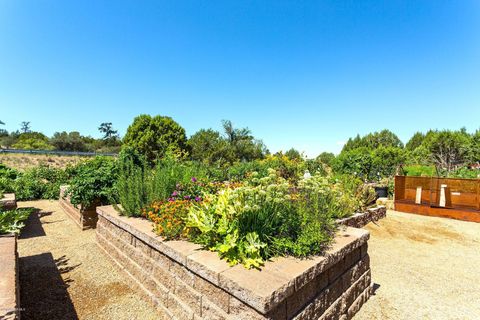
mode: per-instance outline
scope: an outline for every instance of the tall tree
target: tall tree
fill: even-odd
[[[30,123],[29,121],[24,121],[21,123],[21,127],[20,131],[23,133],[27,133],[31,132],[31,128]]]
[[[50,143],[54,146],[56,150],[69,151],[87,151],[87,147],[82,137],[79,132],[72,132],[68,133],[64,131],[62,132],[55,132],[54,136],[51,138]]]
[[[453,170],[456,165],[460,165],[468,161],[468,151],[471,144],[471,136],[464,131],[458,131],[445,130],[441,131],[436,131],[428,133],[422,145],[429,151],[433,161],[436,165],[438,167],[449,172]]]
[[[230,120],[222,120],[222,124],[224,131],[225,138],[229,145],[230,153],[230,163],[238,160],[243,161],[250,161],[256,159],[263,158],[268,151],[267,149],[261,140],[257,140],[252,136],[251,131],[247,128],[235,128]]]
[[[104,134],[103,140],[109,140],[113,138],[117,138],[118,136],[118,132],[117,130],[113,130],[112,123],[110,122],[103,122],[105,123],[101,123],[98,129],[100,132]]]
[[[127,132],[123,140],[125,147],[129,146],[135,148],[140,154],[144,155],[152,165],[157,158],[163,158],[168,151],[177,152],[183,152],[187,150],[187,140],[185,130],[176,122],[172,118],[158,115],[153,117],[145,114],[136,117],[131,125],[128,127]]]
[[[220,133],[211,129],[201,129],[193,135],[190,138],[187,143],[189,147],[190,151],[191,158],[197,161],[201,161],[208,164],[212,164],[217,163],[221,164],[225,163],[228,159],[228,149],[229,145],[226,140],[221,137]]]
[[[421,145],[424,140],[426,136],[426,135],[420,132],[416,132],[410,139],[405,146],[406,149],[410,151],[412,151],[414,150]]]

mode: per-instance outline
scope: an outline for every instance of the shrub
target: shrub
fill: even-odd
[[[186,144],[187,140],[185,130],[176,122],[172,118],[158,115],[153,117],[149,115],[140,115],[135,118],[132,124],[128,127],[127,132],[123,140],[125,146],[134,148],[142,155],[144,155],[149,164],[153,165],[156,160],[164,157],[168,151],[172,151],[181,152],[186,150]]]
[[[131,148],[124,148],[119,156],[118,163],[118,179],[115,187],[118,193],[118,198],[122,208],[118,208],[122,214],[129,216],[137,216],[141,214],[141,209],[147,205],[148,201],[148,185],[149,169],[147,168],[145,158],[133,149]]]
[[[194,177],[197,179],[206,179],[207,174],[202,166],[193,162],[182,162],[177,158],[170,154],[168,154],[165,158],[158,160],[153,172],[152,178],[149,184],[148,197],[149,202],[167,200],[177,187],[177,184],[188,186],[190,181]]]
[[[12,169],[2,164],[0,164],[0,194],[3,193],[10,192],[14,192],[14,181],[17,177],[19,174],[18,170]]]
[[[18,149],[50,150],[55,148],[51,145],[50,145],[48,137],[43,134],[39,132],[27,132],[19,135],[18,138],[13,146],[14,148]]]
[[[91,205],[95,202],[99,204],[107,204],[116,203],[116,197],[115,182],[117,178],[117,171],[115,159],[106,157],[97,157],[78,165],[75,169],[75,174],[69,183],[69,187],[66,194],[69,195],[71,203],[75,205],[80,205],[87,207]]]
[[[13,187],[15,193],[18,200],[54,199],[57,199],[61,185],[67,183],[69,178],[69,171],[50,167],[43,165],[29,169],[22,173],[14,180]]]
[[[144,209],[143,210],[143,215],[154,223],[154,231],[161,236],[168,240],[175,239],[182,237],[184,238],[188,236],[188,228],[185,227],[185,221],[191,204],[191,200],[178,200],[174,201],[158,201],[154,202]]]

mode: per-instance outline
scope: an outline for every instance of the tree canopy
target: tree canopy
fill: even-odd
[[[187,148],[187,140],[184,128],[177,123],[172,118],[158,115],[153,117],[145,114],[136,117],[131,125],[128,127],[127,132],[123,140],[124,146],[129,146],[135,148],[139,153],[144,155],[151,164],[157,159],[164,157],[167,152],[185,152]]]

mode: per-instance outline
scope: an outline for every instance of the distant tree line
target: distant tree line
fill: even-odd
[[[67,151],[114,152],[119,152],[122,144],[116,130],[113,130],[112,123],[108,122],[103,123],[99,126],[99,130],[104,136],[100,140],[89,136],[84,136],[75,131],[69,132],[55,132],[52,137],[47,137],[45,134],[31,130],[31,123],[28,121],[23,121],[20,125],[20,129],[15,131],[9,132],[4,129],[0,129],[0,146],[3,148],[8,148],[34,150],[52,150]],[[4,123],[0,121],[0,124],[4,125]]]
[[[167,155],[172,155],[180,159],[197,161],[213,167],[224,167],[240,162],[246,163],[267,157],[270,153],[262,140],[256,139],[249,128],[238,128],[229,120],[222,120],[222,132],[211,129],[202,129],[187,138],[185,129],[170,117],[158,115],[152,116],[143,114],[135,117],[122,140],[110,121],[102,123],[97,127],[103,138],[98,139],[82,135],[78,132],[57,132],[50,138],[39,132],[32,131],[30,121],[21,122],[19,130],[12,132],[0,129],[0,146],[5,147],[23,149],[36,149],[74,151],[120,152],[122,147],[130,147],[136,150],[151,164]],[[315,159],[308,161],[329,166],[339,173],[353,174],[363,179],[373,181],[385,177],[391,177],[396,173],[401,165],[412,165],[435,166],[437,169],[448,173],[480,162],[480,129],[470,134],[463,128],[459,130],[430,130],[426,133],[416,132],[405,145],[394,133],[387,129],[362,136],[358,135],[348,140],[338,156],[324,151]],[[305,156],[293,148],[284,152],[279,152],[274,155],[297,161],[306,161]],[[0,120],[0,126],[5,124]]]
[[[480,162],[480,129],[472,133],[468,133],[464,127],[459,130],[430,130],[426,133],[416,132],[404,146],[400,139],[388,129],[368,134],[362,137],[358,136],[349,139],[333,163],[336,170],[340,172],[356,174],[369,180],[374,180],[381,177],[394,175],[401,165],[412,165],[435,166],[438,172],[442,172],[446,175],[460,168],[467,168]]]

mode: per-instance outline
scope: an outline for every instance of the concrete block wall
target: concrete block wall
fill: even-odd
[[[152,223],[144,219],[119,216],[112,206],[97,207],[99,218],[97,225],[97,243],[103,250],[128,277],[132,285],[147,300],[155,305],[162,316],[173,319],[350,319],[371,295],[371,277],[367,243],[369,236],[367,231],[348,227],[339,232],[335,243],[325,256],[302,260],[289,257],[280,257],[266,263],[262,270],[248,270],[240,265],[232,267],[218,257],[217,253],[203,250],[197,245],[186,241],[164,241],[152,231]]]
[[[337,220],[337,223],[346,226],[357,228],[362,228],[366,225],[371,222],[377,221],[385,217],[387,210],[385,206],[376,206],[378,207],[366,209],[368,211],[361,213],[356,213],[349,217],[342,219]]]
[[[1,199],[0,200],[0,208],[9,210],[17,208],[17,206],[16,197],[14,193],[5,193]]]
[[[19,298],[19,292],[20,288],[18,266],[17,239],[15,235],[0,235],[0,319],[7,320],[20,319]]]

